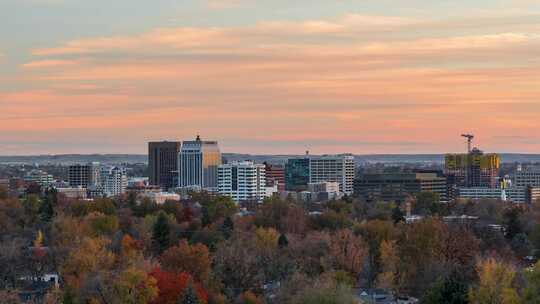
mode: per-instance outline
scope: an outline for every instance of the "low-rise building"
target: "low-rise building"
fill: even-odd
[[[167,201],[179,201],[181,198],[179,194],[166,192],[151,192],[143,194],[140,196],[147,197],[157,204],[162,205],[160,204],[164,204]]]
[[[374,201],[378,200],[387,201],[404,201],[409,195],[415,195],[420,192],[433,192],[438,194],[441,202],[448,202],[448,188],[446,178],[434,173],[383,173],[381,174],[364,174],[359,176],[355,181],[355,195],[361,197],[367,201]]]
[[[46,172],[42,170],[36,169],[28,171],[23,179],[26,183],[35,183],[41,186],[42,187],[49,187],[54,181],[53,175],[49,174]]]

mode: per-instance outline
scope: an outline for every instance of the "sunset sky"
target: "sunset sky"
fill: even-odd
[[[0,155],[79,153],[146,153],[148,140],[191,140],[199,132],[203,138],[219,140],[223,152],[265,153],[301,153],[307,149],[315,153],[435,153],[465,151],[466,143],[459,135],[464,132],[474,132],[478,146],[486,151],[540,153],[540,0],[464,0],[444,1],[422,0],[153,0],[0,0]]]

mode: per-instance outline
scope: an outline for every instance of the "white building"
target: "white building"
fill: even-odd
[[[35,183],[43,187],[47,187],[54,183],[54,179],[52,175],[42,170],[31,170],[23,177],[24,181],[28,183]]]
[[[128,183],[128,181],[125,168],[117,167],[102,167],[100,177],[100,185],[104,195],[109,196],[116,196],[125,193]]]
[[[310,183],[333,182],[339,183],[340,191],[349,195],[353,193],[354,189],[355,167],[355,163],[354,156],[349,154],[345,154],[343,155],[335,155],[309,156],[309,161]]]
[[[484,199],[492,199],[507,200],[503,189],[497,188],[483,188],[477,187],[479,188],[458,188],[458,194],[460,198],[465,199],[477,200]]]
[[[181,198],[179,194],[173,193],[163,192],[159,192],[155,193],[152,192],[141,195],[144,197],[147,197],[157,204],[164,204],[167,200],[174,201],[179,201]]]
[[[514,173],[513,180],[513,185],[517,187],[540,187],[540,168],[536,167],[529,167],[531,168],[522,169],[518,168],[518,170]]]
[[[320,182],[318,183],[309,183],[308,186],[308,191],[313,192],[324,192],[334,194],[336,195],[340,193],[340,184],[337,182]]]
[[[221,155],[217,141],[202,141],[198,135],[196,141],[184,141],[182,144],[181,150],[178,156],[178,184],[180,188],[206,189],[211,191],[215,191],[217,187],[217,174],[218,166],[221,165]]]
[[[267,193],[266,188],[265,165],[261,164],[255,164],[249,161],[245,161],[243,162],[235,162],[228,164],[223,164],[218,167],[218,192],[223,195],[230,196],[235,202],[252,201],[262,202]]]

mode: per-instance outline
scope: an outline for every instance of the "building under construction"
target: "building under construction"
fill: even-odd
[[[500,158],[498,154],[485,154],[477,148],[470,149],[470,142],[472,138],[472,135],[462,135],[468,139],[469,152],[465,154],[447,154],[445,157],[445,173],[452,182],[459,187],[479,187],[496,188],[498,185],[498,177],[500,166]]]

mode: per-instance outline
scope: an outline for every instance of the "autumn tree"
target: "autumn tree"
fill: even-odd
[[[363,267],[366,258],[368,254],[368,247],[361,236],[354,235],[351,230],[347,230],[343,229],[336,232],[332,237],[330,247],[330,252],[338,267],[347,271],[357,277],[360,273]]]
[[[157,298],[159,290],[157,286],[157,280],[143,271],[132,267],[130,267],[123,271],[114,282],[112,297],[117,303],[136,304],[144,304],[148,303],[154,299]]]
[[[171,247],[162,253],[159,259],[164,270],[177,273],[186,272],[192,275],[196,281],[203,282],[207,280],[211,269],[211,260],[208,248],[202,244],[189,245],[186,239],[184,239],[176,246]]]
[[[192,276],[185,272],[179,273],[165,271],[160,268],[156,268],[150,272],[150,275],[156,279],[158,289],[159,289],[158,297],[150,302],[153,304],[176,304],[179,299],[181,299],[190,282],[192,282]],[[208,299],[208,295],[200,283],[193,283],[198,299],[203,303],[207,303]]]
[[[511,304],[518,303],[518,295],[517,291],[514,287],[514,281],[516,274],[514,267],[503,262],[500,262],[492,258],[487,259],[479,262],[477,266],[479,281],[477,285],[469,291],[469,299],[472,304]]]

